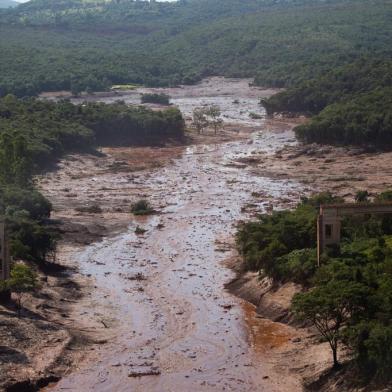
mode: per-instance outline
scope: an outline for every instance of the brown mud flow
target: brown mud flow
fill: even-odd
[[[76,315],[76,321],[87,320],[108,341],[100,345],[83,365],[48,390],[98,391],[301,391],[299,380],[283,370],[277,373],[269,360],[269,350],[285,344],[290,338],[290,328],[256,318],[251,306],[225,291],[224,286],[234,275],[222,263],[235,252],[227,241],[234,235],[236,223],[272,206],[281,207],[297,203],[301,187],[297,182],[284,179],[273,179],[253,174],[252,169],[238,163],[238,158],[251,158],[255,151],[270,155],[283,146],[295,144],[291,131],[269,132],[263,119],[251,120],[248,112],[256,110],[264,116],[264,110],[257,104],[262,91],[241,85],[221,86],[223,93],[216,92],[216,80],[210,89],[206,86],[199,94],[182,92],[174,101],[187,115],[191,107],[210,102],[220,104],[226,122],[252,128],[246,137],[229,142],[192,145],[177,153],[170,163],[158,168],[151,168],[133,173],[116,169],[111,172],[89,169],[89,158],[69,162],[57,173],[50,174],[41,186],[53,202],[58,215],[68,215],[63,199],[59,198],[59,189],[65,186],[67,195],[77,192],[77,199],[101,204],[108,203],[113,209],[117,202],[147,197],[158,211],[155,215],[137,218],[130,215],[128,229],[87,246],[73,246],[67,254],[77,265],[81,273],[92,278],[95,285]],[[102,219],[116,219],[116,214],[103,214]],[[145,230],[144,234],[135,234],[137,226]],[[54,187],[53,178],[60,179]],[[169,91],[174,98],[176,91]]]

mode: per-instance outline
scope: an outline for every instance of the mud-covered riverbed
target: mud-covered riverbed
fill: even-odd
[[[302,189],[295,181],[258,176],[244,165],[238,163],[238,159],[251,159],[255,151],[268,155],[285,145],[293,145],[295,141],[289,127],[278,132],[268,129],[264,117],[264,110],[257,102],[266,92],[249,87],[244,81],[221,81],[221,91],[211,82],[198,89],[167,91],[185,114],[189,114],[193,105],[216,103],[220,104],[225,122],[238,125],[240,132],[233,132],[233,141],[202,142],[182,148],[174,147],[171,159],[162,166],[135,171],[127,167],[126,155],[131,156],[140,149],[105,150],[109,157],[76,157],[62,163],[58,172],[48,174],[39,185],[54,204],[56,217],[97,229],[106,227],[105,238],[89,245],[73,244],[63,247],[61,258],[77,266],[80,272],[92,282],[91,291],[70,316],[75,324],[86,324],[102,341],[82,365],[49,389],[84,391],[295,391],[301,390],[300,380],[285,369],[275,369],[268,353],[290,340],[292,331],[289,327],[256,318],[249,305],[225,291],[224,286],[234,275],[222,263],[233,255],[232,240],[237,222],[267,209],[292,206],[297,202]],[[129,212],[131,203],[140,198],[148,198],[158,212],[154,216],[135,218]],[[87,204],[99,205],[103,212],[96,214],[79,213],[74,208]],[[248,113],[257,111],[263,119],[251,120]],[[135,234],[136,227],[146,230],[144,234]],[[111,235],[117,223],[120,230]],[[117,169],[120,155],[122,170]],[[259,346],[264,341],[265,350]]]

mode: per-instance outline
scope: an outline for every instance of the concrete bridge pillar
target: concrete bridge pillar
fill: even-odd
[[[341,240],[341,220],[344,216],[348,216],[368,214],[392,214],[392,205],[391,201],[386,203],[360,203],[350,204],[348,203],[324,205],[320,206],[320,211],[317,222],[317,251],[318,265],[320,265],[321,256],[327,245],[339,245]]]
[[[10,275],[10,259],[8,246],[6,239],[6,235],[5,226],[4,222],[0,222],[0,280],[5,280],[9,279]]]
[[[318,217],[317,226],[317,251],[318,265],[320,265],[321,254],[325,251],[326,246],[331,245],[339,245],[341,240],[341,219],[338,215],[337,210],[329,209],[331,210],[321,211]]]

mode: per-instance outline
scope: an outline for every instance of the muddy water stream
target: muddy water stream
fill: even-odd
[[[256,150],[271,153],[284,144],[294,143],[291,131],[276,133],[266,130],[263,119],[249,120],[249,109],[264,114],[258,103],[259,92],[248,88],[244,91],[236,89],[222,95],[202,92],[196,96],[187,96],[183,91],[174,101],[186,114],[194,106],[211,100],[220,103],[225,118],[232,123],[251,125],[255,129],[247,138],[218,144],[188,146],[180,157],[167,166],[143,172],[132,178],[122,172],[98,179],[100,189],[105,186],[112,189],[144,188],[140,195],[146,195],[158,210],[158,214],[146,217],[130,218],[129,228],[124,232],[78,250],[72,254],[83,274],[91,275],[97,288],[91,293],[90,306],[82,311],[81,316],[100,320],[101,326],[109,334],[108,342],[99,346],[94,359],[66,377],[50,390],[95,391],[292,391],[300,390],[298,381],[288,376],[282,377],[275,375],[268,364],[268,344],[280,344],[290,337],[276,324],[266,323],[255,317],[252,307],[226,292],[223,285],[234,276],[222,263],[234,252],[226,242],[234,235],[237,221],[250,217],[244,205],[251,204],[253,210],[262,211],[272,200],[275,207],[281,206],[284,199],[297,200],[301,185],[293,182],[255,176],[250,169],[234,163],[236,158],[250,156]],[[94,178],[78,179],[81,188],[85,187],[94,193]],[[143,234],[134,234],[137,226],[147,231]],[[255,197],[255,192],[262,192],[263,198]],[[232,103],[237,98],[241,103]]]

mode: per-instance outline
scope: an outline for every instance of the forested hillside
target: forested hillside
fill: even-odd
[[[309,123],[296,128],[296,135],[301,141],[345,145],[349,144],[362,145],[372,145],[377,147],[389,148],[392,144],[392,61],[387,57],[378,59],[363,58],[351,64],[333,69],[318,78],[309,80],[278,94],[263,102],[267,110],[271,115],[275,112],[300,112],[315,116]]]
[[[389,57],[392,49],[391,4],[387,0],[353,1],[284,0],[280,1],[264,0],[187,0],[171,3],[148,2],[127,0],[107,2],[94,2],[75,0],[50,1],[46,0],[33,0],[14,9],[3,11],[0,18],[0,48],[2,55],[0,59],[0,94],[13,93],[19,96],[32,95],[45,90],[71,89],[75,92],[85,90],[103,90],[112,84],[131,83],[157,86],[196,82],[205,76],[218,75],[238,77],[255,77],[256,84],[270,86],[293,86],[364,56]]]
[[[15,1],[11,0],[0,0],[0,9],[3,8],[8,8],[15,7],[19,4]]]
[[[195,83],[207,76],[254,77],[257,85],[272,87],[286,87],[290,89],[264,102],[269,113],[285,111],[317,114],[331,104],[335,104],[307,125],[297,129],[297,137],[306,142],[389,145],[392,135],[389,105],[366,106],[373,101],[389,102],[392,79],[392,4],[386,0],[330,0],[326,1],[312,0],[185,0],[177,2],[116,1],[48,0],[33,0],[14,9],[0,12],[0,95],[11,93],[20,97],[35,95],[43,91],[69,90],[73,92],[106,90],[113,84],[137,84],[151,86],[160,86]]]
[[[380,87],[371,91],[358,94],[349,99],[346,99],[330,105],[308,123],[298,127],[295,130],[297,136],[301,141],[345,145],[363,145],[372,146],[389,149],[392,145],[392,86],[385,88]]]
[[[392,61],[388,58],[383,59],[365,58],[361,59],[347,65],[331,69],[327,72],[316,79],[309,79],[295,87],[277,94],[264,102],[267,110],[270,114],[277,112],[287,111],[294,112],[301,112],[309,114],[317,114],[327,106],[336,102],[349,99],[360,93],[369,92],[379,87],[388,87],[392,86]]]
[[[310,142],[338,144],[372,145],[378,147],[390,148],[392,140],[392,62],[389,56],[385,58],[374,59],[364,58],[345,66],[334,68],[319,78],[308,80],[278,94],[263,102],[267,110],[271,115],[275,112],[298,112],[315,115],[310,122],[295,129],[297,137],[304,142]]]

